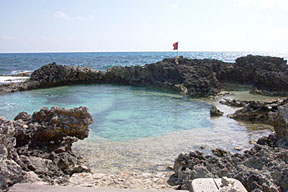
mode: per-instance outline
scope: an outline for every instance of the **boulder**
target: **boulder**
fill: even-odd
[[[271,123],[272,124],[274,125],[274,129],[276,134],[277,141],[278,142],[276,143],[282,147],[288,148],[288,103],[282,106],[279,106],[277,111],[273,113],[270,113],[269,115]]]
[[[255,123],[262,123],[271,124],[271,119],[269,116],[269,114],[277,111],[279,107],[287,103],[288,103],[288,99],[283,99],[285,100],[277,100],[269,102],[252,101],[250,102],[242,108],[236,111],[232,114],[229,114],[228,117],[238,120],[250,122]]]
[[[89,172],[89,169],[83,165],[84,161],[82,158],[72,151],[71,147],[73,142],[75,142],[79,139],[87,138],[89,130],[88,125],[94,122],[86,107],[82,107],[71,109],[53,107],[50,109],[46,108],[42,108],[39,112],[35,112],[32,116],[24,112],[17,115],[14,121],[9,121],[4,118],[0,117],[0,189],[5,190],[15,183],[21,182],[42,181],[50,183],[60,183],[67,182],[69,177],[74,173]]]
[[[179,183],[181,189],[188,189],[191,181],[197,178],[218,178],[227,177],[237,179],[243,184],[248,191],[288,191],[288,149],[282,148],[278,148],[272,145],[265,145],[268,143],[276,143],[276,137],[272,135],[271,136],[263,138],[261,142],[266,144],[264,145],[257,144],[250,150],[246,150],[243,155],[238,153],[234,154],[222,151],[222,156],[218,158],[206,155],[198,151],[187,153],[181,153],[176,159],[174,163],[174,171]]]
[[[232,99],[227,99],[225,98],[222,100],[218,102],[224,105],[227,105],[233,107],[243,107],[251,102],[252,101],[247,101]]]
[[[212,105],[210,109],[210,116],[212,117],[216,117],[221,116],[225,113],[222,112],[218,109],[217,108],[215,105]]]

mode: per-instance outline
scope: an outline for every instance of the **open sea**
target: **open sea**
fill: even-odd
[[[233,151],[234,146],[239,146],[245,149],[251,147],[250,141],[272,132],[261,125],[256,129],[252,129],[248,126],[228,118],[227,114],[232,113],[237,109],[221,105],[216,101],[210,101],[206,99],[195,99],[170,91],[131,86],[106,85],[82,85],[66,86],[5,94],[0,94],[0,115],[12,120],[20,112],[25,111],[31,114],[44,106],[49,107],[56,106],[72,108],[72,107],[87,106],[94,119],[94,123],[91,125],[88,139],[75,143],[73,148],[86,158],[93,171],[104,172],[133,171],[155,171],[160,166],[164,167],[171,164],[180,152],[198,149],[202,145],[206,146],[207,154],[211,148],[220,147]],[[126,66],[143,65],[159,61],[165,58],[175,56],[175,52],[99,52],[95,53],[20,53],[0,54],[0,74],[5,75],[13,74],[25,71],[32,71],[46,64],[53,62],[60,64],[75,66],[88,66],[98,70],[105,70],[116,65]],[[201,59],[206,58],[222,60],[228,62],[234,62],[236,58],[250,54],[243,52],[178,52],[185,57]],[[211,103],[215,104],[225,113],[223,117],[210,119],[209,112]],[[287,54],[250,53],[252,54],[278,56],[287,58]],[[245,97],[253,97],[245,92]],[[265,97],[258,99],[271,99]]]

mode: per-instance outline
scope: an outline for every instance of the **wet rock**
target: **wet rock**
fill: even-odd
[[[226,105],[234,107],[243,107],[251,102],[252,101],[244,101],[233,99],[228,99],[224,98],[224,99],[220,101],[220,103]]]
[[[269,114],[277,111],[279,106],[281,106],[287,103],[288,103],[288,99],[283,99],[285,100],[277,100],[269,102],[252,101],[250,102],[242,108],[238,110],[233,114],[228,115],[228,117],[238,120],[251,122],[256,123],[262,123],[271,124],[271,121],[269,117]]]
[[[221,116],[225,113],[222,112],[218,109],[217,108],[215,105],[212,105],[210,109],[210,116],[213,117]]]
[[[85,139],[88,135],[88,127],[93,121],[86,107],[82,107],[71,109],[67,109],[55,107],[50,109],[44,108],[37,112],[35,112],[32,116],[24,112],[21,113],[15,117],[16,121],[8,121],[1,117],[0,118],[0,189],[6,190],[15,183],[22,182],[42,181],[50,183],[58,183],[67,182],[70,175],[74,173],[86,172],[90,170],[83,165],[84,161],[81,157],[74,153],[71,148],[73,142],[75,142],[79,139]]]

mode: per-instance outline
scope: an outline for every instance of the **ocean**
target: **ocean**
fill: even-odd
[[[5,75],[14,74],[25,71],[33,71],[37,69],[43,65],[54,62],[58,64],[68,65],[73,66],[85,66],[91,67],[98,70],[105,70],[113,66],[118,65],[123,66],[142,65],[156,62],[169,57],[175,57],[177,52],[86,52],[77,52],[75,53],[0,53],[0,74]],[[216,59],[228,62],[234,62],[236,58],[250,54],[264,55],[279,56],[288,59],[288,54],[278,53],[256,52],[179,52],[179,55],[189,58],[204,59],[202,58]]]
[[[209,111],[212,103],[218,105],[218,102],[205,99],[196,99],[171,91],[167,91],[149,88],[131,86],[105,85],[79,85],[65,86],[5,94],[0,94],[0,115],[12,120],[20,112],[25,111],[31,114],[43,107],[50,107],[55,106],[73,108],[71,107],[87,106],[95,121],[90,127],[89,138],[77,143],[73,147],[87,159],[93,170],[105,172],[130,171],[154,171],[158,166],[166,166],[172,163],[177,154],[181,152],[198,149],[202,145],[207,146],[206,151],[213,147],[219,147],[233,151],[233,147],[237,145],[247,149],[252,145],[248,142],[270,133],[270,129],[251,130],[247,126],[227,117],[228,113],[233,113],[236,109],[223,106],[219,106],[225,115],[219,118],[210,118]],[[116,65],[124,66],[143,65],[159,61],[165,58],[175,56],[176,52],[98,52],[96,53],[40,53],[0,54],[0,74],[7,75],[25,71],[32,71],[46,64],[53,62],[60,64],[76,66],[88,66],[98,70],[105,70]],[[178,52],[184,57],[201,59],[206,58],[222,60],[228,62],[234,62],[236,58],[250,54],[242,52]],[[287,58],[285,55],[269,54],[273,56],[279,56]],[[258,53],[258,55],[268,55],[265,53]],[[244,93],[249,97],[249,92]],[[110,161],[104,161],[109,157]]]

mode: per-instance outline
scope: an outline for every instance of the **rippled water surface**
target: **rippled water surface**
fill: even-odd
[[[156,62],[160,61],[165,58],[171,57],[175,57],[176,53],[174,52],[97,52],[79,53],[74,53],[10,53],[8,54],[0,53],[0,74],[10,74],[17,73],[21,71],[32,71],[37,69],[43,65],[54,62],[61,64],[73,66],[89,66],[95,69],[100,70],[105,70],[113,66],[118,65],[123,66],[142,65]],[[277,56],[288,58],[288,53],[285,54],[281,53],[253,52],[179,52],[179,55],[189,58],[196,59],[194,58],[201,59],[207,58],[212,59],[216,59],[228,62],[234,62],[236,58],[250,54],[266,55]]]
[[[272,132],[263,125],[257,125],[252,129],[246,124],[240,123],[228,118],[227,114],[232,113],[237,109],[221,105],[216,101],[194,99],[172,92],[141,87],[104,85],[79,85],[75,86],[66,86],[0,95],[0,115],[12,120],[20,112],[24,111],[32,113],[45,106],[48,107],[57,106],[69,108],[83,106],[87,106],[94,119],[94,123],[90,127],[89,138],[72,145],[86,159],[93,170],[98,172],[145,171],[165,170],[167,165],[171,165],[180,152],[187,152],[191,150],[199,150],[201,145],[206,147],[203,151],[209,153],[211,148],[219,147],[233,151],[234,146],[239,146],[246,149],[252,146],[249,142]],[[175,56],[175,52],[117,52],[111,53],[45,53],[11,54],[0,54],[0,74],[11,74],[23,71],[32,71],[48,63],[55,62],[62,64],[76,66],[89,66],[95,69],[104,70],[116,65],[126,66],[147,64],[159,61],[165,58]],[[185,57],[201,59],[206,58],[222,60],[228,62],[234,62],[236,58],[250,54],[243,52],[178,52]],[[210,103],[214,103],[226,114],[222,117],[211,119],[209,115]],[[240,98],[246,98],[259,99],[260,97],[251,96],[248,92],[237,93]],[[253,54],[277,56],[287,58],[287,54],[251,53]]]
[[[19,112],[24,111],[31,113],[39,109],[44,106],[50,107],[56,105],[56,106],[72,108],[72,107],[87,106],[95,121],[91,126],[90,139],[124,140],[143,137],[155,136],[170,132],[182,130],[188,130],[201,127],[211,127],[213,126],[208,117],[209,109],[210,105],[202,101],[192,100],[188,98],[172,92],[126,86],[100,85],[80,85],[76,86],[68,86],[8,94],[4,95],[0,95],[0,114],[12,120]]]
[[[234,146],[240,146],[246,149],[252,146],[249,141],[270,133],[269,129],[251,130],[244,125],[226,117],[227,113],[233,113],[236,109],[225,106],[217,106],[226,113],[224,116],[219,118],[210,118],[209,111],[211,102],[192,98],[172,92],[140,87],[107,85],[79,85],[75,86],[66,86],[0,95],[0,115],[12,120],[19,112],[26,111],[30,113],[38,110],[44,106],[51,107],[56,105],[69,108],[83,106],[87,106],[94,119],[94,123],[90,127],[89,138],[74,144],[74,149],[85,157],[93,171],[110,172],[114,173],[120,171],[146,171],[165,170],[167,165],[171,165],[179,153],[183,151],[187,152],[191,150],[199,150],[201,145],[207,146],[204,151],[208,152],[212,148],[219,147],[231,150],[233,151]]]

